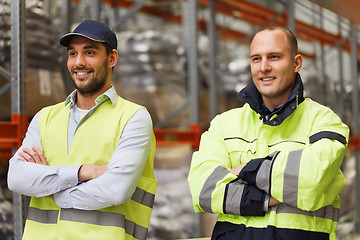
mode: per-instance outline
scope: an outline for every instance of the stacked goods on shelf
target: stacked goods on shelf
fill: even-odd
[[[113,84],[122,97],[146,106],[152,116],[155,125],[163,120],[173,111],[182,105],[186,102],[186,97],[183,97],[166,86],[166,83],[173,85],[174,87],[185,94],[186,90],[186,82],[184,69],[183,56],[176,51],[179,47],[175,37],[170,34],[166,35],[155,30],[149,30],[138,33],[130,30],[118,33],[120,55],[118,64],[115,69],[115,75],[113,79]],[[186,109],[180,112],[176,117],[167,122],[163,127],[182,128],[188,128],[188,110]]]
[[[10,0],[4,1],[5,0],[0,0],[0,33],[1,31],[0,38],[0,67],[10,72],[11,68],[11,36],[10,25],[11,27],[10,10]],[[10,120],[11,110],[11,100],[10,89],[0,95],[0,120]],[[5,78],[1,73],[0,76],[0,89],[5,89],[6,85],[9,87],[9,83],[10,79]]]
[[[25,59],[26,67],[25,79],[26,85],[26,102],[27,114],[31,117],[43,107],[52,104],[63,101],[66,96],[63,81],[60,72],[60,64],[61,48],[58,42],[58,35],[52,23],[50,18],[45,15],[41,9],[36,6],[33,6],[26,9],[25,26],[25,51],[26,55]],[[0,66],[11,73],[11,43],[17,39],[11,39],[10,0],[7,1],[0,1],[1,10],[0,11],[0,30],[2,34],[0,36]],[[0,119],[10,119],[11,109],[11,96],[9,90],[0,96]],[[0,88],[8,83],[8,79],[0,76]]]

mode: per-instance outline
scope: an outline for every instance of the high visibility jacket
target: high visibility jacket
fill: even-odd
[[[154,175],[153,163],[155,150],[155,139],[153,134],[151,150],[136,189],[132,196],[131,200],[125,203],[97,210],[88,211],[75,209],[63,209],[58,206],[55,201],[47,197],[32,197],[24,234],[24,239],[87,239],[146,239],[156,189],[157,181]],[[67,143],[67,129],[70,112],[68,104],[65,108],[63,103],[45,108],[41,111],[39,122],[43,151],[49,165],[59,166],[81,164],[94,164],[103,165],[108,163],[119,141],[124,128],[130,119],[141,106],[135,104],[118,97],[115,106],[109,101],[105,102],[77,129],[69,153]]]
[[[302,96],[302,82],[298,73],[294,88],[287,102],[270,114],[265,112],[261,106],[261,97],[252,83],[239,94],[248,102],[243,107],[231,110],[214,117],[208,130],[202,135],[199,150],[193,154],[188,180],[195,211],[200,212],[204,211],[218,214],[218,221],[242,225],[256,229],[271,227],[327,233],[334,239],[339,215],[340,201],[339,194],[347,183],[340,169],[346,149],[349,129],[330,109]],[[243,208],[242,203],[245,198],[249,198],[243,191],[249,183],[243,181],[228,171],[241,164],[251,162],[251,169],[257,172],[252,184],[261,192],[269,194],[282,203],[276,206],[270,207],[267,212],[263,212],[264,195],[256,194],[250,197],[252,202],[260,201],[262,214],[248,215],[249,209]]]

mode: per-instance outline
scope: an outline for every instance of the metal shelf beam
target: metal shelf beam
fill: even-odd
[[[26,111],[25,90],[25,46],[25,3],[21,0],[13,0],[11,3],[11,40],[12,44],[11,51],[11,65],[12,69],[11,84],[11,88],[12,116],[20,116],[20,120]],[[14,236],[15,240],[20,240],[22,237],[23,221],[22,202],[22,198],[21,194],[13,192],[14,212],[13,210],[14,217]],[[25,124],[19,124],[16,132],[21,134],[25,132]]]
[[[217,0],[216,3],[216,9],[219,13],[236,18],[243,20],[255,26],[262,26],[268,24],[275,25],[288,26],[288,13],[286,12],[280,15],[275,11],[257,4],[248,1],[228,0]],[[318,28],[302,22],[295,20],[295,32],[298,38],[307,41],[313,41],[318,42],[322,45],[336,46],[336,45],[341,39],[340,33],[335,35]],[[348,52],[351,53],[350,44],[350,40],[345,40],[343,45],[343,49]],[[198,0],[198,2],[202,4],[207,6],[209,4],[209,0]],[[360,43],[357,46],[359,53],[360,49]]]

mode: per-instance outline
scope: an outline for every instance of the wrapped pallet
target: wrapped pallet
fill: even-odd
[[[154,164],[156,177],[158,180],[158,185],[149,229],[148,238],[150,240],[185,239],[188,238],[192,238],[200,236],[200,215],[194,213],[192,206],[190,191],[188,186],[187,179],[192,151],[191,145],[177,145],[175,146],[165,146],[157,147],[156,151]]]

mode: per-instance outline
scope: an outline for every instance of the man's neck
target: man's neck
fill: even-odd
[[[95,101],[97,97],[97,96],[86,97],[82,95],[77,92],[77,98],[76,102],[77,106],[81,109],[88,110],[95,106]]]
[[[276,98],[268,98],[264,96],[262,96],[262,99],[263,103],[266,107],[272,111],[276,108],[282,105],[287,101],[290,96],[291,92],[291,90],[285,95],[281,96],[280,96]],[[291,88],[292,90],[294,85],[292,85],[293,86]]]
[[[268,109],[272,111],[276,108],[280,106],[286,102],[287,98],[286,97],[285,101],[275,101],[267,100],[263,98],[263,102],[264,106],[268,108]]]
[[[101,95],[107,91],[111,87],[104,89],[93,94],[81,94],[78,90],[76,93],[76,103],[79,108],[86,110],[88,110],[94,107],[96,103],[95,102],[96,99]]]

